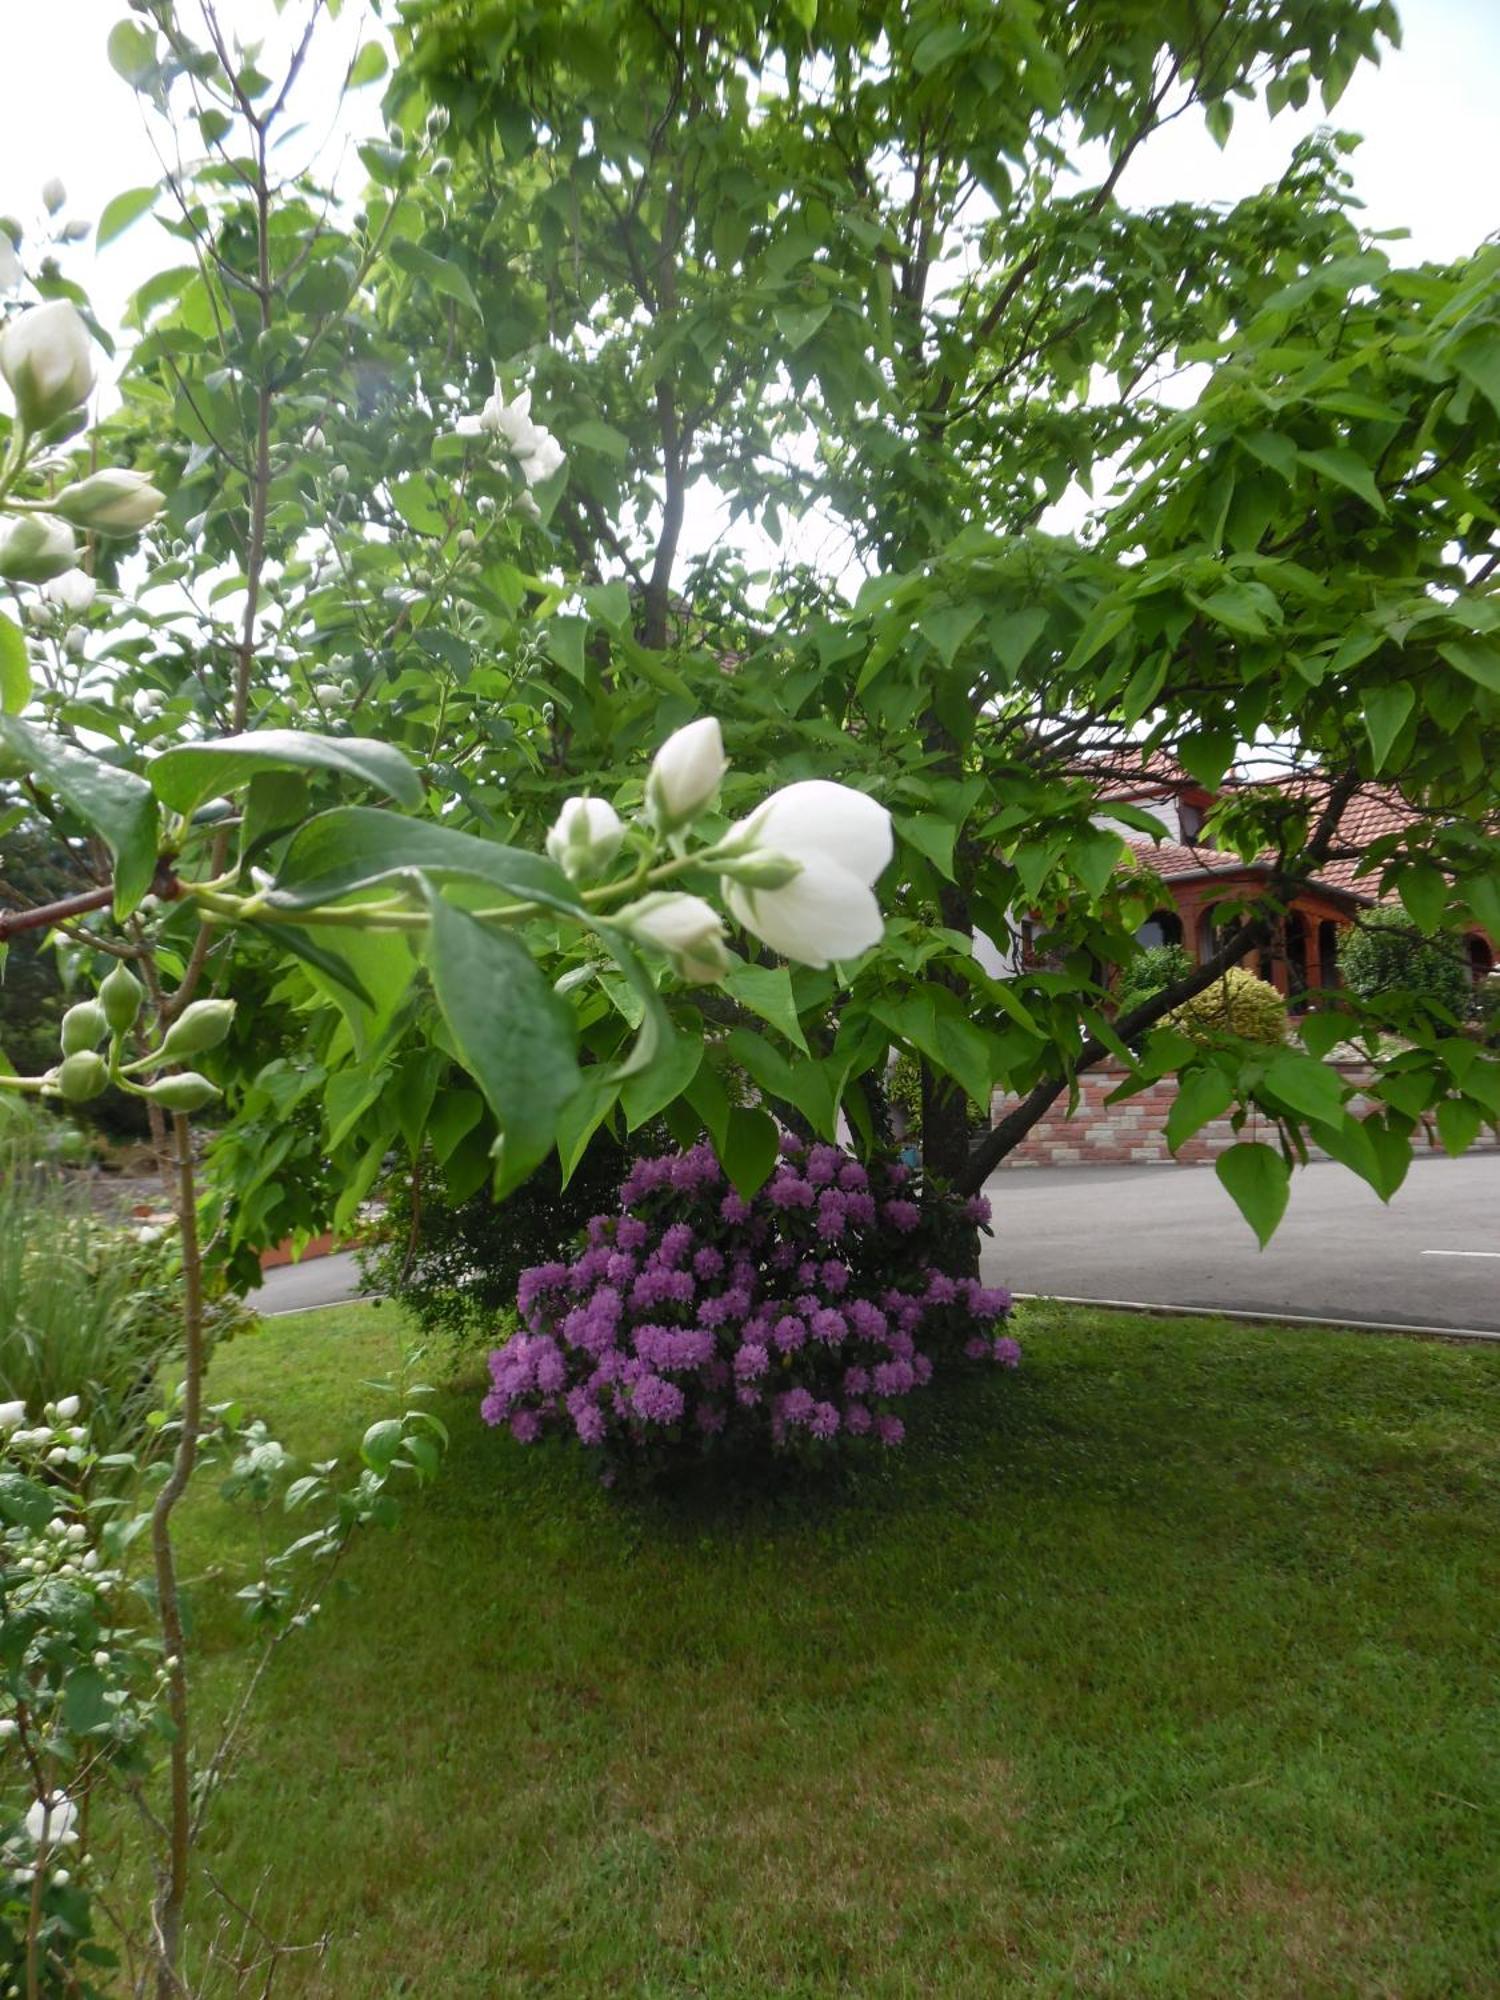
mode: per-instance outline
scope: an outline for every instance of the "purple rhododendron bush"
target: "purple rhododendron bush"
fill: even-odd
[[[548,1262],[524,1272],[517,1297],[522,1328],[492,1354],[483,1417],[529,1443],[550,1435],[625,1454],[664,1445],[699,1450],[720,1439],[817,1453],[853,1440],[895,1446],[904,1438],[903,1407],[940,1367],[962,1360],[1017,1366],[1020,1346],[1000,1329],[1011,1294],[942,1269],[932,1246],[956,1235],[955,1224],[986,1225],[990,1210],[982,1198],[959,1204],[923,1187],[915,1170],[890,1159],[863,1164],[838,1147],[786,1137],[777,1169],[751,1201],[734,1191],[709,1145],[637,1161],[620,1189],[621,1211],[590,1221],[585,1248],[572,1263]]]

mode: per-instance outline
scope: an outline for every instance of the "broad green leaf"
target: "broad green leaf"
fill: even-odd
[[[402,1444],[404,1426],[399,1418],[386,1418],[373,1423],[365,1434],[360,1447],[360,1457],[369,1468],[381,1476],[388,1473]]]
[[[308,814],[309,782],[301,771],[261,770],[250,781],[241,818],[239,851],[242,866],[254,859],[274,840],[287,833]]]
[[[526,949],[510,935],[484,926],[431,891],[427,899],[431,920],[425,953],[436,999],[461,1060],[479,1085],[498,1122],[496,1193],[501,1196],[529,1176],[555,1143],[560,1113],[581,1082],[574,1053],[575,1026],[571,1011],[556,995]]]
[[[1482,1107],[1466,1098],[1448,1097],[1439,1102],[1436,1113],[1438,1135],[1445,1152],[1455,1157],[1465,1152],[1473,1144],[1485,1122]]]
[[[359,50],[350,67],[345,86],[350,89],[361,88],[379,80],[388,72],[388,60],[385,49],[379,42],[372,41],[366,44]]]
[[[549,656],[572,677],[581,681],[585,673],[585,646],[588,630],[588,620],[579,617],[568,616],[554,618],[548,625],[546,635]]]
[[[738,1193],[746,1200],[751,1199],[768,1180],[775,1166],[779,1148],[779,1132],[774,1120],[763,1111],[736,1106],[730,1111],[725,1139],[720,1151],[721,1163]]]
[[[1265,1248],[1287,1206],[1291,1174],[1282,1154],[1260,1142],[1238,1142],[1217,1158],[1214,1171]]]
[[[557,910],[575,912],[581,907],[576,889],[547,857],[440,826],[372,808],[349,807],[332,809],[309,822],[291,840],[268,904],[276,909],[299,910],[334,901],[398,877],[463,878],[489,884],[509,898],[533,901]]]
[[[1426,935],[1432,936],[1441,925],[1449,891],[1448,882],[1442,871],[1430,862],[1419,861],[1401,870],[1396,882],[1396,888],[1403,905],[1419,929]]]
[[[1203,729],[1180,738],[1177,745],[1177,755],[1190,774],[1209,791],[1217,789],[1236,753],[1238,738],[1235,731],[1223,729]]]
[[[483,1117],[483,1100],[476,1091],[451,1086],[436,1096],[427,1120],[427,1130],[435,1158],[440,1166],[446,1166],[456,1149]]]
[[[1272,1058],[1265,1071],[1264,1081],[1275,1096],[1301,1116],[1326,1123],[1336,1122],[1342,1113],[1343,1083],[1337,1072],[1310,1055],[1287,1051]]]
[[[153,185],[124,191],[109,201],[102,213],[96,230],[96,247],[101,248],[125,232],[133,223],[152,209],[159,195],[159,185]]]
[[[877,998],[870,1006],[871,1014],[928,1060],[935,1068],[952,1077],[981,1112],[988,1112],[991,1087],[989,1045],[982,1031],[959,1011],[959,1002],[944,989],[935,987],[901,999]]]
[[[1451,641],[1439,645],[1437,649],[1441,657],[1457,671],[1475,683],[1496,693],[1500,693],[1500,646],[1483,640],[1469,641]]]
[[[625,1080],[618,1094],[628,1129],[634,1131],[654,1117],[687,1090],[703,1058],[702,1018],[689,1009],[686,1017],[672,1018],[665,1038],[651,1063]]]
[[[800,1023],[789,970],[786,966],[764,967],[740,961],[734,963],[720,984],[730,997],[771,1025],[804,1054],[810,1053]]]
[[[135,909],[151,885],[156,868],[159,819],[157,802],[148,783],[134,773],[105,763],[58,737],[30,727],[14,716],[0,714],[0,739],[25,760],[28,770],[102,837],[115,859],[114,910],[121,919]]]
[[[453,299],[467,308],[477,316],[481,316],[481,309],[469,278],[459,266],[408,240],[402,238],[391,245],[389,255],[396,265],[427,283],[433,291]]]
[[[918,628],[932,644],[946,667],[951,667],[958,648],[979,622],[983,614],[982,605],[972,601],[962,604],[937,605],[922,612],[917,619]]]
[[[930,861],[947,880],[954,880],[953,850],[958,829],[953,820],[937,814],[896,815],[895,825],[902,838]]]
[[[1298,456],[1302,463],[1326,478],[1354,493],[1382,515],[1386,512],[1385,502],[1376,485],[1371,467],[1365,459],[1348,447],[1332,447],[1327,449],[1299,450]]]
[[[629,585],[621,579],[617,579],[588,589],[583,593],[591,616],[612,631],[620,631],[629,627],[631,615],[631,600]]]
[[[1348,1016],[1338,1011],[1326,1007],[1304,1015],[1298,1025],[1298,1034],[1310,1054],[1320,1060],[1326,1058],[1334,1047],[1349,1037],[1353,1025]]]
[[[275,728],[162,751],[149,766],[150,786],[165,803],[180,813],[189,813],[205,799],[232,793],[262,770],[296,768],[321,769],[353,778],[412,808],[420,804],[425,793],[420,776],[400,751],[378,739],[329,737]]]
[[[1415,691],[1409,683],[1401,682],[1365,689],[1362,699],[1363,716],[1372,751],[1375,772],[1382,769],[1415,704]]]
[[[1180,1078],[1178,1090],[1165,1121],[1165,1134],[1169,1147],[1174,1153],[1202,1127],[1228,1110],[1234,1099],[1233,1089],[1227,1074],[1215,1067],[1191,1070]]]
[[[601,420],[590,418],[568,426],[567,441],[568,449],[582,448],[598,452],[621,464],[628,460],[631,444],[625,434]]]
[[[1453,362],[1456,369],[1479,389],[1496,413],[1500,416],[1500,329],[1490,325],[1466,335],[1453,351]]]
[[[809,306],[778,306],[774,313],[775,323],[794,353],[807,343],[819,330],[829,317],[831,306],[827,303]]]
[[[31,680],[28,653],[24,637],[19,627],[5,614],[0,613],[0,713],[19,714],[26,706],[31,694]]]
[[[156,43],[154,36],[134,22],[121,21],[110,32],[106,46],[108,60],[118,75],[134,88],[140,89],[153,78],[157,69]]]
[[[567,1186],[587,1150],[590,1141],[617,1100],[617,1082],[603,1066],[597,1065],[583,1070],[580,1088],[560,1113],[556,1142],[562,1186]]]

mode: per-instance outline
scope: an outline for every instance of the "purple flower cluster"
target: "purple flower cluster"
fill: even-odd
[[[523,1273],[516,1302],[523,1328],[492,1354],[483,1417],[528,1443],[549,1434],[574,1436],[588,1446],[699,1442],[727,1433],[764,1439],[779,1448],[824,1446],[843,1437],[897,1445],[905,1434],[898,1405],[932,1379],[935,1362],[961,1356],[1016,1367],[1020,1347],[995,1328],[1011,1307],[1009,1293],[936,1268],[926,1253],[941,1220],[988,1221],[987,1204],[942,1205],[900,1162],[861,1163],[835,1145],[803,1143],[788,1134],[770,1179],[751,1201],[731,1189],[710,1146],[636,1161],[621,1188],[621,1213],[593,1218],[576,1259],[539,1265]]]

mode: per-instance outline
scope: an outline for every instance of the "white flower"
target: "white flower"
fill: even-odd
[[[78,1414],[81,1407],[81,1399],[76,1395],[70,1395],[60,1400],[56,1406],[58,1415],[66,1422],[71,1422]]]
[[[564,804],[546,839],[546,851],[555,863],[576,883],[594,878],[607,868],[618,852],[624,838],[625,826],[612,806],[600,798],[570,797]]]
[[[63,488],[51,503],[66,520],[97,533],[133,534],[153,520],[165,504],[165,497],[143,474],[124,468],[109,468]]]
[[[4,231],[0,231],[0,294],[9,291],[19,284],[22,276],[22,270],[11,238]]]
[[[159,714],[165,704],[165,696],[161,691],[149,688],[135,690],[131,698],[131,706],[134,714],[138,720],[149,721]]]
[[[58,177],[53,175],[43,185],[41,191],[42,200],[49,214],[56,214],[65,205],[67,198],[65,183]]]
[[[97,587],[94,579],[81,570],[73,569],[47,583],[41,593],[43,600],[71,614],[81,614],[90,609],[95,601]]]
[[[543,426],[535,422],[530,415],[531,393],[529,389],[522,392],[508,405],[498,389],[487,401],[479,418],[460,418],[457,428],[463,436],[486,432],[501,438],[518,464],[529,487],[555,474],[565,461],[565,455],[555,437]]]
[[[656,753],[645,787],[645,811],[652,824],[662,833],[673,832],[693,821],[711,801],[727,768],[720,725],[714,717],[704,717],[674,732]]]
[[[25,1826],[28,1836],[38,1845],[56,1846],[76,1843],[78,1836],[76,1832],[77,1809],[64,1792],[54,1792],[44,1799],[36,1799],[27,1812]]]
[[[893,844],[889,812],[863,793],[827,780],[806,780],[782,789],[736,827],[721,845],[721,853],[744,855],[748,872],[766,878],[765,864],[780,859],[799,864],[798,872],[779,886],[760,886],[725,873],[724,897],[736,920],[782,956],[814,968],[853,958],[881,941],[884,922],[871,886],[892,858]]]
[[[0,1430],[11,1432],[24,1423],[26,1415],[26,1404],[23,1399],[0,1404]]]
[[[32,308],[9,322],[0,336],[0,371],[10,386],[23,424],[30,431],[37,433],[84,403],[95,387],[90,335],[84,321],[71,302],[56,301]]]
[[[9,1740],[17,1734],[18,1724],[15,1718],[7,1717],[0,1720],[0,1740]]]
[[[648,896],[620,911],[614,919],[627,933],[665,953],[679,976],[693,984],[715,984],[730,967],[724,944],[724,924],[718,912],[701,897],[678,892],[659,892]]]

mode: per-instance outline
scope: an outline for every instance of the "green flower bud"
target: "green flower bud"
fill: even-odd
[[[219,1045],[228,1034],[235,1010],[236,1002],[225,1000],[205,1000],[191,1003],[171,1026],[156,1056],[158,1060],[179,1060],[184,1056],[202,1053]]]
[[[165,497],[142,474],[122,468],[111,468],[64,487],[51,503],[64,519],[88,530],[104,534],[133,534],[153,520],[165,504]]]
[[[55,301],[32,308],[10,322],[0,337],[0,370],[11,389],[22,425],[34,435],[86,402],[95,386],[90,334],[75,306],[65,301]]]
[[[72,568],[77,558],[76,540],[70,527],[63,521],[48,514],[28,514],[0,522],[0,577],[17,582],[45,582]]]
[[[55,1075],[58,1087],[66,1100],[73,1103],[82,1103],[97,1097],[107,1088],[109,1081],[109,1068],[105,1059],[93,1050],[80,1050],[66,1056]]]
[[[61,1024],[61,1049],[65,1057],[85,1051],[96,1049],[109,1033],[109,1023],[103,1008],[96,1001],[83,1001],[69,1008],[64,1015]]]
[[[219,1097],[219,1091],[208,1079],[193,1071],[184,1071],[175,1075],[160,1079],[146,1089],[147,1097],[172,1112],[188,1114],[202,1109]]]
[[[803,872],[803,863],[788,856],[763,850],[753,850],[741,856],[724,859],[717,863],[725,876],[751,889],[775,890],[785,887]]]
[[[110,1030],[116,1036],[123,1036],[136,1022],[144,997],[144,988],[124,964],[120,964],[109,973],[99,988],[99,999]]]

